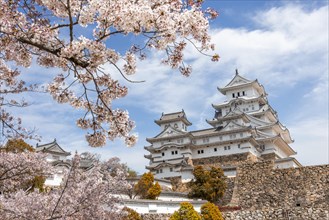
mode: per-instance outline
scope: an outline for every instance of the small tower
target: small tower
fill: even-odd
[[[185,131],[187,131],[187,127],[192,125],[192,123],[187,120],[184,110],[183,110],[179,112],[177,112],[166,114],[162,113],[162,114],[159,120],[155,120],[155,123],[160,126],[162,131],[166,129],[166,128],[170,126],[178,130]]]

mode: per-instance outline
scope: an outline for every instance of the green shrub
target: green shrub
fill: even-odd
[[[142,217],[138,214],[140,213],[138,213],[132,209],[128,208],[129,207],[125,207],[121,210],[127,212],[127,215],[122,218],[122,220],[142,220]]]
[[[201,218],[198,213],[194,210],[194,208],[192,204],[187,202],[182,202],[184,203],[181,203],[179,210],[174,212],[172,216],[171,216],[169,220],[201,220]]]
[[[208,202],[203,205],[202,204],[201,211],[201,216],[202,220],[223,220],[223,218],[219,209],[215,204]]]

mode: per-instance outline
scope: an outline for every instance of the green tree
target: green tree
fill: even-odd
[[[35,151],[33,147],[26,143],[24,140],[20,139],[9,139],[3,149],[4,151],[9,152],[17,153],[26,152],[33,152]]]
[[[194,178],[188,185],[189,189],[190,189],[190,193],[188,194],[190,198],[199,198],[207,200],[211,202],[216,202],[223,196],[227,186],[226,183],[224,173],[222,169],[220,168],[213,167],[212,166],[210,170],[204,170],[202,166],[196,166],[193,172]]]
[[[161,193],[161,187],[159,183],[157,182],[148,190],[147,195],[147,199],[155,200]]]
[[[123,219],[121,220],[142,220],[142,217],[134,210],[127,207],[125,207],[121,210],[128,213],[127,214],[127,215],[123,217]]]
[[[187,202],[182,202],[184,203],[181,203],[179,210],[175,211],[172,216],[171,216],[169,220],[201,220],[201,218],[199,214],[195,211],[193,206],[192,204]]]
[[[215,204],[208,202],[203,205],[202,204],[201,211],[201,216],[202,220],[223,220],[222,214],[221,213],[219,209]]]
[[[152,173],[150,172],[146,173],[144,173],[138,182],[134,187],[135,195],[139,195],[141,199],[155,199],[159,196],[161,192],[161,188],[159,184],[157,183],[153,184],[154,180],[154,177]]]

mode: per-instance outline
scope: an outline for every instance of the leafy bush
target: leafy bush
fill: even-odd
[[[213,167],[212,166],[210,170],[204,170],[202,166],[199,166],[195,167],[193,172],[194,178],[188,185],[188,186],[190,190],[189,197],[192,198],[199,198],[207,200],[211,202],[216,202],[223,196],[227,186],[225,180],[226,178],[222,169],[220,168]]]
[[[194,208],[192,204],[187,202],[182,202],[184,203],[181,203],[179,210],[174,212],[172,216],[171,216],[169,220],[201,220],[201,218],[198,213],[194,210]]]
[[[223,220],[223,218],[219,209],[215,204],[208,202],[203,205],[202,204],[201,210],[201,214],[202,220]]]
[[[125,207],[121,210],[127,212],[127,215],[122,218],[122,220],[142,220],[142,217],[134,210],[127,207]]]

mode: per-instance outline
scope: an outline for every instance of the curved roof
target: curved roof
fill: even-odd
[[[184,111],[183,109],[182,111],[178,112],[171,113],[165,114],[163,112],[159,120],[155,120],[155,123],[159,125],[166,123],[168,123],[178,121],[182,121],[185,125],[189,126],[193,124],[189,121],[188,120]]]
[[[36,151],[41,151],[46,153],[57,154],[67,156],[71,155],[71,153],[66,151],[62,148],[59,145],[56,140],[55,138],[54,141],[46,144],[40,145],[37,144],[36,147]]]
[[[255,88],[259,93],[260,94],[266,95],[266,93],[263,86],[260,83],[259,84],[257,79],[253,81],[247,79],[241,76],[236,70],[236,74],[232,80],[225,86],[222,88],[218,88],[218,89],[221,93],[225,95],[227,91],[234,90],[239,88],[243,88],[249,86],[251,86]]]
[[[219,110],[223,107],[231,106],[232,104],[237,102],[240,101],[244,102],[253,101],[259,101],[263,103],[263,104],[267,104],[267,100],[265,96],[263,95],[261,95],[257,97],[251,97],[241,96],[234,99],[232,99],[223,103],[219,104],[212,104],[213,108],[217,109],[215,110]]]

